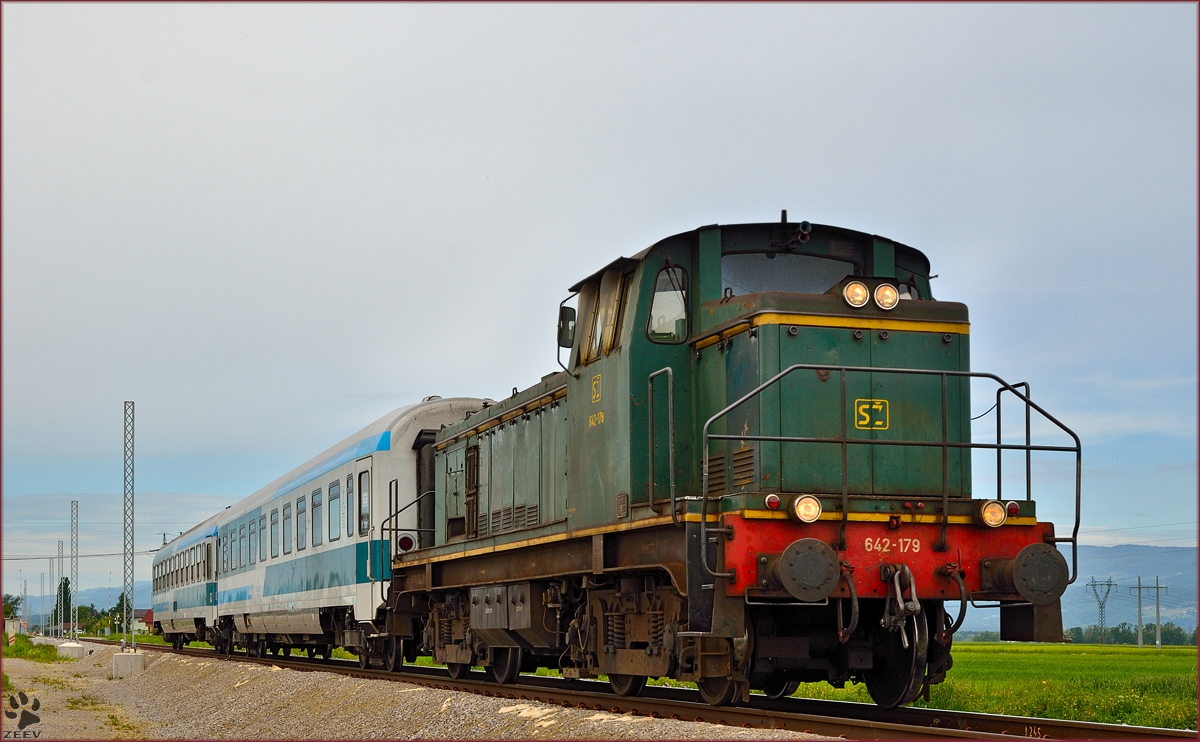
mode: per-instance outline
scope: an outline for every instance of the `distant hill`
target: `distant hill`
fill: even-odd
[[[79,605],[92,605],[103,612],[109,605],[109,587],[82,589],[79,594]],[[134,609],[147,609],[151,607],[151,581],[134,581]],[[115,605],[123,588],[115,584],[111,591],[111,603]]]
[[[1143,586],[1153,586],[1156,575],[1162,584],[1170,586],[1161,599],[1162,622],[1172,621],[1190,632],[1197,624],[1197,549],[1193,547],[1162,547],[1143,545],[1119,545],[1110,547],[1080,546],[1078,558],[1078,578],[1067,590],[1063,597],[1063,619],[1064,629],[1074,626],[1086,626],[1098,623],[1098,604],[1093,592],[1087,585],[1093,577],[1102,582],[1110,578],[1118,585],[1111,589],[1106,605],[1106,624],[1110,626],[1123,622],[1135,625],[1137,617],[1137,595],[1128,588],[1135,587],[1140,575]],[[979,610],[970,608],[962,629],[969,631],[999,630],[999,610]],[[1154,594],[1152,590],[1143,592],[1143,623],[1154,622]],[[1065,557],[1070,561],[1070,546],[1059,546]]]

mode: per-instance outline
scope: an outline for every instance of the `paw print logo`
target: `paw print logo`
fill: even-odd
[[[40,709],[40,701],[36,698],[30,699],[23,691],[15,695],[10,694],[3,714],[9,719],[17,719],[19,714],[18,730],[23,730],[29,726],[40,722],[40,717],[34,713]]]

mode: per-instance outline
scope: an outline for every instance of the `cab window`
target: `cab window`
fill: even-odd
[[[683,343],[689,335],[687,304],[687,275],[683,268],[676,266],[669,266],[659,271],[655,283],[647,329],[648,338],[655,343]]]
[[[581,363],[585,365],[606,355],[619,346],[620,330],[625,291],[628,282],[618,269],[610,269],[604,273],[598,287],[593,283],[585,285],[581,290],[579,304],[584,313],[581,319],[586,331],[581,341]]]
[[[862,275],[859,268],[854,262],[812,255],[773,251],[724,254],[720,263],[723,294],[741,295],[769,291],[816,294],[824,293],[850,275]]]

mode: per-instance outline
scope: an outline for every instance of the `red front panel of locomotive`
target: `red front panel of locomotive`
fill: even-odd
[[[940,539],[941,524],[902,522],[898,528],[891,528],[886,521],[849,521],[846,526],[846,549],[837,553],[838,558],[853,568],[853,577],[858,595],[863,598],[885,596],[888,587],[881,578],[881,566],[906,563],[914,576],[920,597],[953,600],[959,599],[958,585],[940,569],[951,563],[958,564],[969,592],[980,591],[980,570],[984,559],[1013,559],[1025,545],[1043,542],[1053,537],[1053,524],[1011,525],[989,528],[968,524],[950,524],[947,528],[948,549],[942,551],[934,550]],[[744,595],[746,587],[762,587],[762,557],[775,558],[797,539],[814,538],[833,546],[839,542],[840,520],[822,520],[808,525],[790,520],[747,518],[737,514],[725,514],[725,525],[732,526],[733,536],[725,542],[725,567],[736,574],[727,586],[728,594]],[[830,597],[849,597],[847,587],[840,582]]]

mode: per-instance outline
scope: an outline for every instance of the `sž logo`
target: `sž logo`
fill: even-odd
[[[4,716],[9,719],[18,719],[17,730],[5,729],[3,735],[3,739],[36,739],[40,737],[40,730],[32,730],[26,731],[26,727],[40,723],[40,717],[34,713],[40,709],[40,701],[36,698],[31,698],[23,692],[19,692],[15,695],[10,694],[4,709]]]

